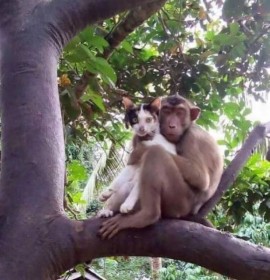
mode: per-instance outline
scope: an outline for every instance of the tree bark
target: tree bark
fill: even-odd
[[[160,278],[160,274],[162,267],[162,258],[158,257],[159,258],[150,258],[151,274],[151,279],[154,280],[158,280],[162,278]]]
[[[262,280],[268,280],[270,273],[270,249],[254,245],[249,242],[238,239],[229,234],[191,222],[175,220],[163,220],[150,227],[138,230],[128,230],[118,233],[111,241],[105,240],[101,240],[96,234],[102,221],[98,219],[93,219],[83,222],[74,222],[72,238],[79,257],[81,261],[107,256],[119,256],[123,255],[136,256],[164,257],[181,260],[187,262],[194,263],[219,273],[236,279],[249,280],[259,279]]]
[[[66,244],[64,225],[67,221],[62,219],[63,212],[64,180],[64,164],[65,160],[63,131],[57,83],[57,64],[60,53],[64,45],[79,31],[86,25],[113,15],[143,3],[154,2],[145,0],[135,0],[131,1],[123,0],[55,0],[51,1],[33,0],[20,1],[16,0],[5,1],[0,0],[1,85],[2,151],[2,166],[0,186],[0,279],[55,279],[56,275],[63,271],[62,267],[69,267],[76,262],[72,259],[67,259],[65,253],[68,246],[72,249],[72,243]]]

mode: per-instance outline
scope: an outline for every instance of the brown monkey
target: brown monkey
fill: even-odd
[[[204,130],[193,122],[200,116],[200,109],[189,102],[185,98],[175,95],[163,99],[159,116],[160,124],[160,131],[166,139],[173,143],[175,142],[178,155],[169,154],[165,150],[158,146],[154,146],[141,148],[139,153],[130,156],[131,163],[137,162],[141,167],[141,172],[139,178],[139,196],[140,206],[134,214],[126,215],[118,215],[107,220],[101,226],[100,233],[103,238],[110,238],[115,235],[118,231],[127,228],[141,228],[154,223],[161,217],[168,218],[178,218],[185,217],[191,214],[196,214],[200,208],[214,193],[219,183],[223,168],[223,160],[216,143],[212,137]]]

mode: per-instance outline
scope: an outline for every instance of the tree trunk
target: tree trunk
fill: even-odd
[[[162,266],[162,258],[150,258],[151,272],[151,279],[154,280],[159,280],[160,278],[160,273]]]
[[[138,5],[155,2],[154,0],[23,0],[0,0],[1,87],[2,141],[2,168],[0,186],[0,279],[8,280],[39,279],[56,279],[59,274],[79,263],[94,258],[115,255],[142,255],[156,257],[169,257],[195,263],[229,276],[239,279],[269,279],[270,271],[270,249],[256,246],[234,238],[229,235],[190,222],[178,221],[163,221],[147,229],[122,232],[110,241],[103,241],[97,235],[100,220],[96,219],[78,222],[72,221],[65,217],[63,208],[64,172],[64,144],[59,99],[57,88],[57,62],[62,48],[75,34],[87,25]]]
[[[4,1],[0,0],[1,79],[2,133],[2,167],[0,187],[0,279],[53,279],[63,270],[62,263],[67,267],[75,264],[75,256],[69,255],[69,259],[63,260],[65,250],[73,250],[71,240],[66,240],[69,232],[64,228],[68,221],[63,218],[64,172],[64,147],[62,123],[57,83],[57,65],[59,56],[63,47],[74,35],[88,24],[111,16],[141,3],[149,3],[154,1],[136,0],[131,1],[121,0],[56,0],[52,1],[32,0],[19,1],[15,0]]]

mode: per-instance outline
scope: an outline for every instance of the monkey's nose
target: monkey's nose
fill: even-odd
[[[171,129],[175,129],[176,127],[177,126],[173,124],[169,124],[169,128]]]

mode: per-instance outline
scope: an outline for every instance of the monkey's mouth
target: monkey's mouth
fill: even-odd
[[[177,142],[179,138],[179,135],[175,133],[167,133],[165,134],[164,135],[164,136],[168,141],[173,142]]]

